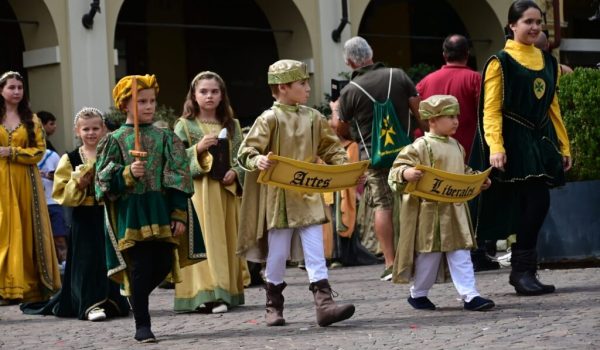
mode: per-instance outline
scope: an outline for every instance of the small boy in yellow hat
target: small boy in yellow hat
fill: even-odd
[[[180,235],[186,233],[188,205],[188,199],[193,192],[188,162],[183,144],[170,129],[161,129],[152,125],[159,87],[154,75],[126,76],[119,81],[113,90],[114,105],[127,115],[126,123],[102,139],[97,148],[96,175],[96,198],[105,202],[106,214],[106,245],[108,273],[113,280],[123,284],[122,293],[128,296],[133,310],[136,328],[135,339],[141,342],[155,342],[157,338],[152,334],[149,310],[149,295],[171,271],[177,280],[180,264],[175,258]],[[147,156],[137,158],[128,151],[135,149],[134,107],[137,103],[140,143]],[[133,99],[133,78],[137,85],[137,101]]]
[[[492,300],[481,297],[476,286],[470,251],[475,244],[467,203],[449,203],[432,201],[407,194],[403,194],[400,217],[400,233],[393,273],[393,281],[397,283],[408,283],[412,278],[413,282],[407,301],[413,308],[423,310],[435,310],[436,306],[426,296],[436,280],[443,281],[448,267],[455,287],[464,303],[464,309],[472,311],[480,311],[492,309],[495,305]],[[458,126],[459,105],[457,99],[450,95],[434,95],[420,102],[419,111],[421,119],[429,121],[429,132],[401,150],[394,162],[388,180],[393,190],[402,191],[407,183],[419,181],[424,172],[414,167],[419,164],[457,174],[477,174],[464,163],[465,151],[458,141],[452,137]],[[488,177],[481,188],[486,190],[491,183]],[[447,267],[442,259],[447,259]]]
[[[325,326],[350,318],[354,312],[354,305],[338,305],[333,301],[324,254],[322,225],[327,219],[321,194],[300,192],[267,185],[257,185],[256,181],[259,171],[268,169],[274,164],[267,156],[273,154],[313,163],[320,159],[328,164],[342,164],[347,161],[346,152],[328,124],[327,119],[316,110],[305,106],[310,93],[309,76],[306,64],[293,60],[280,60],[269,66],[268,80],[275,102],[271,108],[258,117],[239,149],[238,158],[241,165],[248,170],[245,181],[240,221],[245,223],[240,230],[237,250],[249,260],[259,262],[266,261],[266,325],[271,326],[281,326],[286,323],[283,317],[284,299],[282,292],[286,285],[284,278],[287,260],[291,253],[292,260],[303,259],[298,248],[302,249],[310,284],[309,289],[313,292],[318,325]],[[302,243],[299,248],[298,235]]]

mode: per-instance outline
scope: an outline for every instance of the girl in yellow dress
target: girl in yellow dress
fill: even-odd
[[[187,150],[195,190],[192,200],[201,225],[207,252],[207,260],[182,269],[182,282],[175,287],[175,311],[193,311],[197,310],[215,313],[227,312],[230,307],[244,304],[244,278],[250,279],[247,270],[246,261],[236,256],[239,208],[243,173],[237,162],[237,152],[242,139],[241,129],[238,121],[233,116],[224,82],[220,76],[213,72],[201,72],[192,81],[184,106],[184,112],[175,127],[175,133],[183,140]],[[227,141],[229,152],[224,158],[213,156],[211,146],[217,145],[218,133],[225,133],[222,129],[227,130]],[[225,174],[220,180],[217,173]]]
[[[43,188],[37,165],[45,153],[45,143],[41,123],[29,108],[28,101],[24,94],[23,79],[19,73],[10,71],[0,75],[0,116],[2,124],[0,128],[0,200],[0,306],[23,301],[39,301],[46,300],[61,287],[57,258],[54,247],[49,217]]]

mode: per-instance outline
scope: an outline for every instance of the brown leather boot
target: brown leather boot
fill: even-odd
[[[265,287],[266,293],[266,313],[265,317],[267,326],[282,326],[285,324],[285,320],[283,317],[284,301],[284,297],[282,294],[283,289],[288,285],[284,282],[278,285],[271,283],[267,282]]]
[[[310,284],[309,288],[313,293],[315,302],[317,322],[320,326],[324,327],[334,323],[348,319],[354,314],[355,308],[353,304],[337,305],[332,297],[333,292],[327,279],[324,279]]]

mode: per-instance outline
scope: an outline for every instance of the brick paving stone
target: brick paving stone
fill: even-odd
[[[285,327],[266,327],[264,320],[264,289],[252,288],[246,290],[246,304],[220,315],[190,313],[177,315],[172,311],[174,291],[157,289],[151,296],[151,312],[154,332],[160,341],[156,344],[139,344],[132,338],[134,325],[132,316],[95,323],[49,316],[23,315],[17,306],[0,307],[0,349],[171,349],[424,349],[564,349],[600,349],[600,268],[539,271],[541,281],[557,285],[557,293],[536,297],[519,297],[508,283],[508,269],[476,273],[479,293],[496,301],[497,308],[488,312],[471,312],[463,310],[452,284],[433,285],[429,298],[440,308],[434,311],[420,311],[412,309],[406,301],[409,286],[378,281],[382,265],[364,267],[342,268],[330,271],[330,282],[339,295],[336,301],[356,303],[356,313],[350,320],[325,328],[316,326],[312,294],[308,289],[306,273],[295,268],[287,269],[286,307],[284,315],[288,323]]]

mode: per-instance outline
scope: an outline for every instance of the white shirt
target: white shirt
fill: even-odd
[[[41,161],[38,164],[38,169],[43,173],[47,173],[54,172],[56,169],[60,159],[60,156],[56,152],[47,149],[45,154]],[[42,176],[42,181],[44,188],[46,200],[48,205],[55,204],[59,204],[52,198],[53,184],[53,180],[47,178]]]

